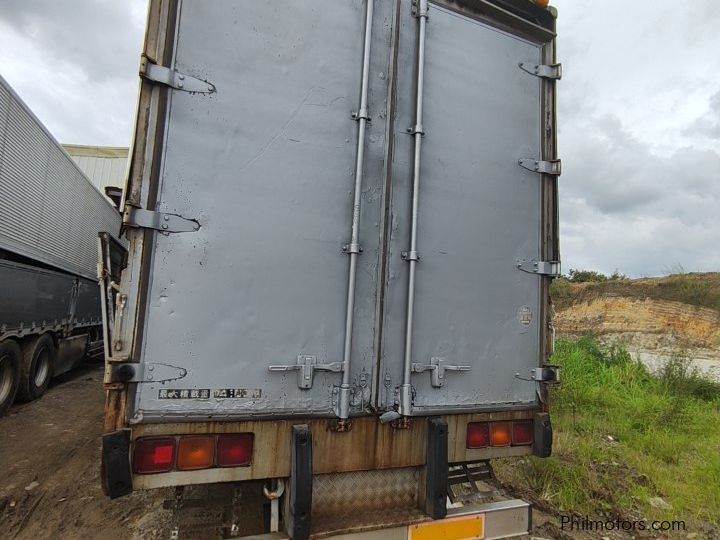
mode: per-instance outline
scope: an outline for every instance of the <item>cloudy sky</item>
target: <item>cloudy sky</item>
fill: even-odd
[[[563,268],[585,268],[611,272],[616,269],[633,276],[657,275],[682,268],[687,271],[720,271],[720,11],[715,0],[676,1],[672,0],[553,0],[559,11],[559,58],[564,66],[564,78],[559,84],[560,153],[565,167],[560,183]],[[146,6],[145,0],[3,0],[0,4],[0,71],[57,138],[65,143],[128,146],[137,88],[137,70]]]

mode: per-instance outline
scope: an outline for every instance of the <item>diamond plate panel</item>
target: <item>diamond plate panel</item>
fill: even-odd
[[[315,476],[313,486],[313,516],[351,517],[360,514],[392,509],[415,508],[418,503],[418,489],[420,478],[419,468],[396,469],[327,474]]]
[[[313,484],[312,532],[314,538],[323,538],[339,534],[395,527],[427,520],[423,511],[418,508],[418,493],[421,475],[419,467],[316,475]]]

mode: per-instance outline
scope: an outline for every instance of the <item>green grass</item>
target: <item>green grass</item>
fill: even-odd
[[[542,502],[560,511],[599,516],[654,519],[683,519],[698,526],[705,523],[720,527],[720,385],[701,378],[688,367],[688,361],[680,357],[672,359],[658,376],[652,376],[619,345],[601,346],[591,337],[583,337],[573,341],[561,340],[557,342],[553,362],[561,365],[561,384],[552,389],[551,411],[555,435],[553,456],[546,459],[500,460],[494,464],[498,478],[538,502]],[[669,511],[654,507],[648,501],[653,497],[661,497],[673,507]]]
[[[661,278],[643,279],[609,279],[605,281],[597,282],[574,283],[566,278],[555,279],[551,287],[551,294],[556,307],[560,309],[581,302],[587,301],[604,296],[612,295],[643,299],[647,298],[674,301],[720,310],[720,273],[680,273]]]

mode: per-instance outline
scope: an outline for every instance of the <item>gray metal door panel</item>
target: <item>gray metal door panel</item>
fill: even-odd
[[[516,373],[526,377],[539,360],[539,277],[516,269],[516,259],[533,259],[539,256],[540,207],[540,175],[518,167],[518,158],[540,156],[540,80],[518,69],[518,62],[539,62],[539,47],[431,3],[426,42],[424,115],[419,196],[418,248],[421,259],[417,265],[413,341],[413,363],[429,365],[433,357],[443,358],[446,364],[471,367],[468,372],[446,372],[444,387],[432,387],[430,372],[413,373],[414,410],[469,409],[500,404],[530,403],[536,400],[534,383],[518,380]],[[396,397],[393,391],[402,381],[407,292],[407,265],[400,253],[408,249],[413,155],[413,138],[405,130],[414,123],[417,25],[407,1],[402,9],[399,50],[398,101],[395,122],[395,148],[392,173],[391,231],[381,366],[381,373],[392,380],[388,390],[378,394],[379,407],[391,407]]]
[[[298,388],[298,371],[269,372],[269,364],[295,364],[298,355],[316,355],[318,363],[339,362],[342,357],[348,262],[341,249],[349,238],[357,125],[349,114],[358,105],[365,12],[362,0],[252,2],[183,0],[180,6],[174,69],[209,81],[218,89],[213,95],[201,95],[172,90],[162,164],[158,209],[198,220],[202,227],[196,233],[157,234],[154,249],[142,354],[145,362],[161,361],[187,369],[187,377],[167,384],[141,383],[136,394],[136,417],[192,413],[210,415],[319,413],[332,414],[333,387],[339,384],[340,373],[315,371],[312,389]],[[360,239],[364,249],[358,269],[352,363],[353,411],[360,410],[370,397],[364,382],[372,373],[385,130],[380,122],[367,135]],[[370,115],[384,118],[387,75],[390,6],[384,2],[376,7],[370,82]],[[209,399],[160,399],[162,389],[211,390]],[[249,389],[247,397],[215,398],[215,389]]]

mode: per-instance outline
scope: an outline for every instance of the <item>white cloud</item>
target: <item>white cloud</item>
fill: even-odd
[[[2,74],[60,142],[125,146],[129,144],[137,90],[137,73],[145,16],[145,0],[135,0],[131,2],[72,0],[58,2],[51,0],[4,0],[0,15],[0,63]]]
[[[559,59],[564,65],[564,78],[559,84],[560,153],[565,165],[561,180],[561,246],[565,268],[587,268],[610,272],[616,269],[632,275],[657,275],[680,265],[690,271],[720,270],[720,229],[715,220],[720,211],[720,147],[716,142],[720,131],[720,54],[720,14],[713,0],[697,0],[686,3],[646,0],[633,2],[610,0],[601,3],[555,0],[558,9]]]
[[[603,1],[553,0],[559,11],[559,59],[564,65],[564,78],[559,84],[560,153],[565,165],[561,180],[561,243],[565,268],[591,268],[610,272],[616,268],[631,275],[655,275],[680,264],[688,270],[720,270],[720,229],[715,220],[720,211],[720,75],[720,11],[715,0],[676,2],[672,0],[609,0]],[[2,73],[61,142],[126,146],[130,139],[138,81],[137,72],[147,0],[32,0],[4,0],[0,15],[0,67]]]

